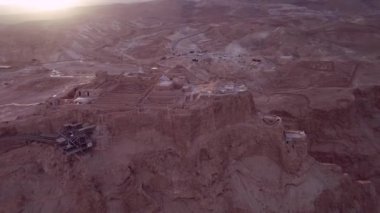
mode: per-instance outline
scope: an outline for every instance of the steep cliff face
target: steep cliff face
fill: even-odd
[[[311,212],[329,209],[345,211],[355,211],[376,212],[376,194],[371,183],[353,181],[349,176],[345,176],[338,166],[320,164],[306,153],[307,146],[302,145],[305,141],[300,141],[290,146],[284,137],[284,128],[281,123],[269,125],[263,121],[263,117],[257,114],[252,96],[247,91],[237,95],[229,95],[201,98],[185,112],[181,110],[148,110],[144,111],[104,113],[82,109],[62,111],[51,110],[45,118],[39,120],[40,125],[29,128],[29,132],[47,130],[49,126],[52,131],[69,118],[79,121],[96,123],[98,127],[96,132],[97,148],[89,155],[83,156],[79,159],[63,156],[58,149],[44,145],[32,144],[1,154],[1,162],[9,162],[1,167],[0,173],[5,179],[0,183],[1,189],[0,204],[10,211],[25,209],[46,212],[58,210],[88,212],[116,211],[147,212],[157,211],[164,212],[206,212],[210,211],[227,212],[249,212],[272,211]],[[38,121],[38,116],[24,119],[20,124]],[[18,132],[27,130],[15,123],[15,128]],[[16,189],[12,186],[17,183],[24,186]]]
[[[322,110],[314,110],[307,119],[302,122],[310,134],[311,141],[310,150],[310,154],[318,160],[322,162],[333,163],[337,164],[342,167],[344,171],[352,175],[355,179],[362,180],[371,181],[375,184],[377,192],[379,191],[378,166],[378,157],[379,145],[377,142],[379,135],[379,124],[378,120],[379,114],[379,88],[377,86],[365,88],[357,89],[353,91],[355,100],[342,109]]]
[[[374,1],[318,1],[274,0],[268,1],[232,0],[156,0],[148,3],[85,8],[74,16],[61,19],[0,26],[0,212],[294,212],[379,212],[380,174],[379,142],[380,116],[379,12]],[[61,148],[40,143],[24,143],[25,136],[56,133],[67,123],[73,122],[87,123],[97,125],[93,137],[97,144],[88,153],[72,156],[63,155]]]

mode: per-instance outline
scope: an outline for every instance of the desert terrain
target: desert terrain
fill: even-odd
[[[138,3],[91,6],[73,9],[70,14],[49,19],[42,16],[32,20],[17,15],[1,16],[0,27],[0,212],[248,212],[380,212],[380,184],[380,4],[374,0],[309,0],[305,1],[287,0],[234,0],[156,0]],[[79,131],[65,132],[61,130],[77,123],[93,125],[95,129],[84,140],[91,138],[91,146],[69,145]],[[56,144],[62,137],[67,141],[64,146]]]

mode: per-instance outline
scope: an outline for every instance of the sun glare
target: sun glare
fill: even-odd
[[[61,10],[76,6],[78,5],[78,0],[13,0],[11,4],[16,7],[19,7],[20,9],[27,10],[33,12],[50,11]]]

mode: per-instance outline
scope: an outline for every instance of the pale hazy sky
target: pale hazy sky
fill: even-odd
[[[72,7],[84,5],[103,4],[107,4],[119,2],[120,3],[142,2],[148,0],[0,0],[0,15],[5,14],[17,13],[22,12],[30,12],[49,11],[53,10],[66,9]]]
[[[140,0],[0,0],[0,5],[16,5],[21,3],[30,2],[30,4],[32,4],[36,2],[63,2],[67,1],[74,2],[78,4],[90,4],[107,3],[122,2],[126,3],[133,2],[137,2]],[[145,0],[141,0],[139,1],[143,1]]]

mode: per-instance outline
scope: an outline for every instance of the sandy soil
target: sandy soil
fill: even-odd
[[[221,1],[159,0],[143,3],[82,8],[69,17],[50,20],[0,24],[0,212],[379,212],[380,178],[380,17],[378,1],[278,1]],[[37,143],[25,143],[25,135],[57,133],[66,122],[92,123],[97,126],[93,137],[97,144],[89,153],[66,157],[58,147]],[[287,144],[283,133],[288,130],[306,131],[307,139]],[[75,104],[76,98],[88,93],[89,104]],[[269,118],[280,119],[274,123],[268,122]]]

